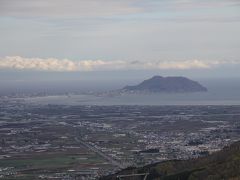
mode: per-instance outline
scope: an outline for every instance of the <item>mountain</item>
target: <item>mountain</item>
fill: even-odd
[[[159,92],[176,93],[183,92],[181,93],[192,92],[203,92],[207,91],[207,88],[206,88],[197,82],[189,79],[185,77],[169,77],[155,76],[151,78],[143,81],[143,82],[137,85],[133,86],[127,86],[122,89],[122,91],[127,92],[151,92],[155,93]]]
[[[134,174],[149,173],[146,180],[204,180],[240,180],[240,141],[236,142],[220,151],[212,154],[208,156],[196,159],[184,160],[174,160],[157,163],[138,168],[128,168],[119,172],[115,174],[100,178],[100,180],[116,180],[118,175],[129,175]],[[121,179],[128,180],[139,180],[144,178],[139,176],[131,177],[127,176]]]

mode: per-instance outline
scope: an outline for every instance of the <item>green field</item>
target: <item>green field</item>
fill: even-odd
[[[76,164],[94,163],[101,163],[102,161],[102,159],[96,155],[89,156],[75,155],[60,155],[62,156],[52,157],[36,157],[20,159],[21,158],[15,159],[5,159],[0,161],[0,167],[12,167],[19,168],[23,167],[40,168],[45,168],[60,167],[64,167],[71,166]],[[87,158],[88,159],[83,159],[83,158]]]
[[[94,165],[104,163],[104,160],[96,154],[59,154],[53,155],[55,154],[49,155],[40,155],[28,157],[15,158],[3,159],[0,162],[0,168],[9,167],[13,167],[15,168],[11,171],[16,171],[18,175],[15,175],[9,176],[9,178],[5,176],[4,180],[5,179],[36,179],[37,176],[41,174],[52,174],[60,172],[67,172],[68,169],[80,170],[91,167],[94,167]]]

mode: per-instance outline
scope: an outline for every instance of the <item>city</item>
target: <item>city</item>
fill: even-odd
[[[22,179],[47,178],[72,179],[70,178],[87,179],[95,179],[104,175],[110,174],[122,169],[129,167],[139,167],[145,165],[172,159],[189,159],[207,155],[220,150],[225,146],[230,144],[238,140],[240,136],[240,124],[239,120],[240,112],[240,106],[94,106],[42,105],[30,103],[26,103],[24,98],[5,98],[1,99],[0,110],[0,136],[1,147],[0,150],[0,177],[4,179],[11,178]]]

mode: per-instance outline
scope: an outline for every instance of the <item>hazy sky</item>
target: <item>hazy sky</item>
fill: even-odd
[[[198,72],[202,70],[211,74],[212,70],[216,75],[218,68],[220,77],[224,75],[239,76],[238,71],[232,71],[232,68],[240,67],[240,0],[0,0],[0,71],[50,71],[96,71],[155,70],[171,70]]]

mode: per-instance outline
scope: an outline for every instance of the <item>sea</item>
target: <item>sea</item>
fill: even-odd
[[[118,105],[240,105],[240,79],[233,79],[223,80],[219,79],[217,80],[202,80],[200,83],[207,87],[208,92],[187,93],[169,93],[147,94],[128,94],[118,95],[98,94],[88,94],[84,93],[76,94],[72,94],[70,93],[62,95],[51,95],[31,97],[26,97],[24,99],[27,103],[42,104],[70,105],[101,105],[105,106]]]

